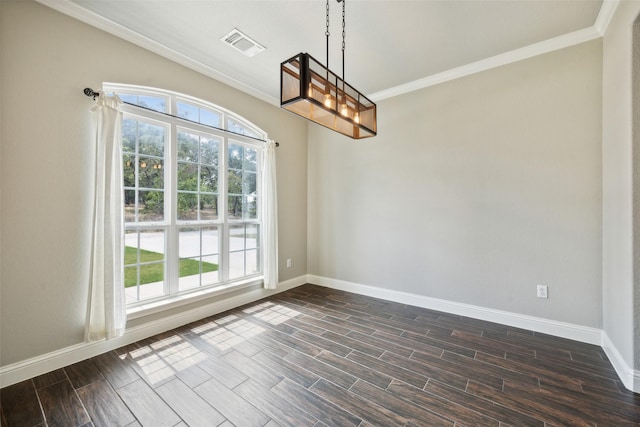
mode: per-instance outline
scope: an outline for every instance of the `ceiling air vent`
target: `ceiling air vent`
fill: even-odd
[[[256,42],[249,37],[235,28],[227,34],[221,38],[221,41],[231,46],[244,54],[249,57],[255,56],[257,54],[265,50],[265,47]]]

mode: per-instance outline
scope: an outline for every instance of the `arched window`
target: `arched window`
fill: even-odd
[[[127,305],[133,307],[152,301],[208,289],[226,288],[259,281],[262,275],[261,256],[261,161],[266,133],[245,119],[225,109],[202,100],[176,93],[152,88],[105,83],[103,91],[117,94],[124,103],[122,131],[125,237],[125,257],[124,268]]]

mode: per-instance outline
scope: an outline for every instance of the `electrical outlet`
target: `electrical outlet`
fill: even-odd
[[[286,267],[289,268],[293,267],[292,266],[292,261],[291,259],[287,259],[286,263]]]
[[[548,297],[548,287],[544,285],[537,285],[537,297],[540,298],[547,299]]]

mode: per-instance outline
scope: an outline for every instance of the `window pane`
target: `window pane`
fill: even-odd
[[[230,117],[227,120],[227,129],[233,132],[255,138],[260,138],[263,136],[257,132],[249,126],[234,118]]]
[[[200,114],[200,123],[210,126],[217,127],[221,127],[221,114],[209,110],[201,109]]]
[[[202,138],[200,143],[200,147],[201,163],[209,165],[218,166],[219,141],[215,139]]]
[[[245,248],[250,249],[258,248],[258,238],[259,226],[256,224],[247,224],[245,230],[246,228],[245,241]]]
[[[165,131],[163,127],[139,121],[138,123],[139,153],[155,156],[164,157]]]
[[[217,168],[210,166],[201,166],[200,171],[200,191],[205,192],[217,192],[217,179],[218,177],[217,172]]]
[[[229,195],[228,198],[228,215],[230,219],[242,219],[242,196],[233,196]]]
[[[244,214],[244,219],[257,219],[257,200],[255,192],[245,197],[245,205],[243,206]]]
[[[156,111],[162,112],[166,112],[166,104],[163,98],[148,96],[138,96],[138,105]]]
[[[229,227],[229,234],[230,238],[229,245],[230,251],[237,251],[244,250],[246,246],[245,245],[245,225],[238,225]]]
[[[177,132],[178,146],[178,160],[194,162],[198,162],[199,158],[199,137],[185,132]]]
[[[123,154],[123,181],[124,187],[135,187],[135,155],[127,154]]]
[[[124,190],[124,222],[135,222],[136,218],[135,194],[135,190]]]
[[[141,107],[161,112],[166,112],[166,101],[164,97],[157,97],[144,95],[140,95],[126,94],[118,93],[119,98],[124,102],[135,105],[141,106]]]
[[[138,222],[156,222],[164,220],[164,193],[159,191],[138,191]]]
[[[198,123],[219,128],[221,127],[221,115],[220,113],[196,106],[188,103],[180,102],[177,103],[178,117]]]
[[[177,216],[178,220],[182,220],[186,221],[197,220],[197,215],[198,195],[194,193],[178,193]]]
[[[249,148],[245,148],[244,153],[244,169],[248,171],[254,171],[254,173],[257,169],[257,150],[255,149]]]
[[[259,268],[258,251],[257,249],[246,250],[245,255],[246,262],[245,269],[245,274],[248,275],[254,274],[259,272]]]
[[[138,186],[142,188],[147,188],[164,189],[164,172],[163,161],[159,159],[140,157],[139,162],[139,170]]]
[[[198,108],[192,105],[178,102],[177,105],[177,116],[191,121],[198,122]]]
[[[200,194],[200,220],[214,220],[218,219],[218,196],[215,194]]]
[[[257,188],[257,177],[256,173],[246,172],[243,175],[242,189],[242,193],[246,195],[250,195],[251,194],[255,195]]]
[[[245,276],[245,264],[244,257],[246,253],[242,252],[229,253],[229,278],[234,279]]]
[[[230,170],[228,174],[228,194],[241,195],[242,193],[242,172],[240,171]]]
[[[216,283],[220,281],[219,272],[219,257],[216,255],[209,256],[203,256],[202,261],[202,272],[201,281],[202,285],[208,285]]]
[[[243,166],[243,161],[244,151],[242,146],[234,144],[229,144],[229,162],[228,167],[231,169],[241,170]]]
[[[219,254],[219,249],[218,232],[217,228],[206,228],[202,230],[202,254],[204,255]]]
[[[122,148],[124,153],[128,152],[135,153],[136,151],[137,120],[127,118],[122,120]]]
[[[178,163],[178,190],[185,191],[197,191],[198,188],[197,183],[197,171],[198,169],[197,164],[191,163]]]

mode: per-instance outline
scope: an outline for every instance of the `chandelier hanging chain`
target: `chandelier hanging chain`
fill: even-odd
[[[329,27],[329,0],[327,0],[326,3],[326,30],[325,34],[326,38],[326,56],[327,70],[329,67],[329,38],[330,34]]]
[[[345,40],[346,36],[345,17],[345,10],[346,0],[338,0],[339,2],[341,1],[343,6],[342,11],[342,75],[343,83],[344,85],[345,75],[345,49],[346,45]]]

